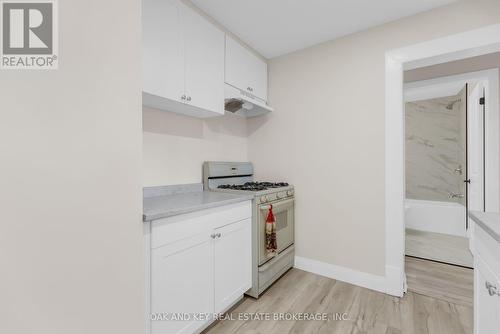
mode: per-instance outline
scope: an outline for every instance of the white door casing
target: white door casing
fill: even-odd
[[[385,97],[386,103],[385,118],[385,220],[386,293],[398,296],[403,296],[405,279],[404,268],[404,199],[404,122],[403,83],[403,70],[421,67],[500,51],[500,24],[493,25],[441,38],[386,52],[385,81]],[[500,155],[500,150],[496,150],[491,153],[496,156]],[[498,136],[498,134],[486,134],[493,136]],[[498,116],[495,123],[498,127]],[[500,176],[498,169],[496,174]]]
[[[467,122],[468,159],[467,164],[467,175],[470,182],[468,188],[468,209],[475,211],[484,211],[485,206],[484,199],[484,137],[484,107],[480,104],[480,100],[484,95],[484,85],[481,81],[473,84],[469,85],[470,92],[468,97]]]

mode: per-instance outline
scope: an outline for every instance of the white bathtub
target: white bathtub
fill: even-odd
[[[465,224],[466,211],[463,205],[456,203],[408,199],[405,200],[405,222],[406,228],[412,229],[446,234],[466,237],[467,235]]]

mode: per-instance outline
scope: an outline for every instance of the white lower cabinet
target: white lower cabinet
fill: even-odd
[[[213,282],[213,271],[212,242],[207,234],[203,233],[153,250],[151,256],[151,312],[155,314],[164,313],[168,314],[185,313],[211,313],[213,309],[213,294],[212,290]],[[158,320],[152,321],[152,333],[193,333],[205,323],[191,318],[190,320],[170,321]]]
[[[240,299],[245,291],[251,288],[251,201],[231,205],[151,222],[148,244],[150,265],[147,273],[149,306],[147,331],[154,334],[177,334],[198,333],[210,324],[212,314],[224,311]],[[170,320],[174,316],[183,316],[182,320]]]
[[[481,334],[500,333],[500,282],[496,276],[486,263],[480,258],[476,258],[475,263],[475,271],[474,275],[475,287],[475,314],[476,334]]]
[[[487,334],[500,333],[500,243],[494,239],[479,226],[475,225],[473,231],[474,240],[473,244],[474,260],[474,334]]]
[[[247,219],[243,221],[222,227],[216,230],[216,236],[214,248],[215,274],[215,279],[214,283],[215,289],[215,312],[223,312],[246,291],[251,287],[251,219]]]

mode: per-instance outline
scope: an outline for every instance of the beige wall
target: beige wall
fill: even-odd
[[[249,125],[249,159],[255,163],[258,178],[285,179],[296,186],[296,237],[297,255],[374,274],[384,275],[385,266],[384,211],[384,54],[388,50],[500,22],[500,2],[496,0],[483,1],[465,1],[418,15],[270,60],[269,65],[270,89],[270,102],[276,111],[267,117],[252,120]]]
[[[141,149],[140,0],[81,1],[59,1],[59,69],[54,71],[0,71],[0,212],[0,333],[76,334],[81,333],[143,333],[143,279]]]
[[[208,160],[231,161],[247,161],[248,157],[247,150],[247,124],[246,119],[232,115],[204,120],[144,107],[143,112],[143,147],[143,182],[144,186],[192,183],[202,182],[202,162]]]

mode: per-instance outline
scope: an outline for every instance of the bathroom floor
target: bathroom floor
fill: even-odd
[[[453,264],[473,268],[473,258],[469,248],[469,242],[468,238],[437,233],[410,229],[406,229],[406,255],[410,256]]]
[[[292,269],[266,291],[258,300],[247,297],[228,313],[235,319],[221,320],[203,333],[208,334],[236,333],[241,334],[274,334],[293,333],[342,334],[347,333],[362,334],[473,334],[473,312],[471,306],[463,305],[409,291],[403,298],[393,297],[388,295],[296,269]],[[345,314],[345,319],[315,320],[275,320],[272,316],[276,314],[301,314],[318,314]],[[250,314],[270,314],[272,318],[263,321],[243,318]]]

